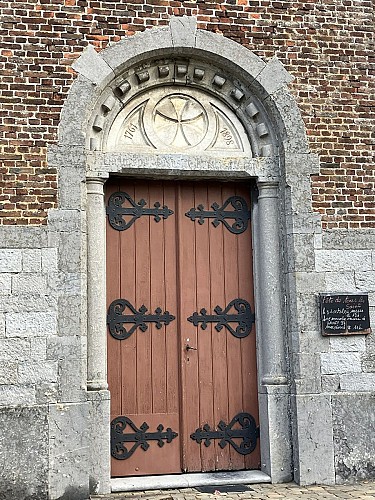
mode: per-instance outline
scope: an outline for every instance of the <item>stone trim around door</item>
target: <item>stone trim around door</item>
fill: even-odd
[[[90,46],[75,63],[74,68],[79,74],[72,87],[63,109],[59,131],[59,144],[49,149],[49,162],[59,168],[59,210],[68,218],[78,210],[82,213],[82,241],[87,242],[86,262],[82,265],[87,278],[87,293],[88,373],[87,378],[88,400],[92,406],[90,427],[96,431],[89,434],[90,448],[96,450],[89,472],[93,491],[106,494],[110,488],[110,475],[108,446],[109,438],[109,409],[106,379],[105,269],[104,183],[110,174],[171,178],[254,179],[257,186],[253,211],[254,265],[255,285],[257,289],[256,302],[258,353],[259,405],[261,428],[261,470],[270,476],[273,482],[283,482],[292,479],[292,448],[299,448],[290,398],[290,368],[287,363],[288,337],[285,296],[298,293],[290,273],[297,255],[303,249],[287,244],[285,234],[293,235],[294,228],[303,220],[307,227],[316,227],[316,219],[311,210],[309,176],[318,170],[318,158],[309,152],[303,123],[297,106],[286,85],[292,79],[276,58],[266,63],[245,48],[219,35],[196,29],[196,19],[172,18],[168,27],[156,28],[123,40],[99,54]],[[228,158],[181,154],[153,154],[90,150],[92,127],[99,109],[103,109],[103,94],[127,69],[151,58],[171,54],[193,57],[231,71],[241,83],[240,88],[247,86],[262,105],[272,139],[272,155],[269,149],[258,149],[255,157]],[[334,467],[328,460],[326,468]],[[244,122],[239,111],[238,117]]]

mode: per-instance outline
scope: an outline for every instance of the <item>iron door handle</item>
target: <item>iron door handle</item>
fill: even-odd
[[[191,347],[188,343],[185,348],[187,352],[188,351],[191,350],[196,350],[197,352],[197,348],[193,347]]]

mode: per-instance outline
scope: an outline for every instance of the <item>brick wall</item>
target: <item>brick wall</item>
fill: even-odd
[[[324,228],[358,228],[375,227],[375,201],[374,168],[372,163],[374,108],[374,81],[371,77],[373,22],[372,0],[313,0],[302,2],[263,0],[194,1],[188,2],[161,0],[108,2],[95,0],[32,0],[12,2],[0,0],[1,21],[0,32],[0,49],[2,109],[0,117],[1,151],[0,220],[2,224],[45,224],[47,210],[57,204],[56,170],[46,167],[46,145],[55,142],[61,108],[74,77],[70,65],[90,42],[99,50],[123,37],[152,26],[166,24],[171,15],[194,15],[198,17],[198,27],[223,34],[254,51],[259,57],[268,58],[276,55],[295,78],[290,87],[298,102],[304,118],[312,150],[321,156],[321,172],[311,180],[314,210],[321,212]]]

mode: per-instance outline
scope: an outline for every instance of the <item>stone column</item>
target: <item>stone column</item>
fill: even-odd
[[[286,383],[283,325],[283,315],[281,283],[281,266],[279,236],[280,237],[278,182],[258,182],[258,226],[257,239],[259,255],[259,260],[257,276],[258,296],[261,318],[261,328],[262,362],[261,385],[278,385]]]
[[[263,181],[258,183],[259,194],[257,208],[254,215],[256,219],[255,240],[256,264],[256,293],[257,301],[256,318],[258,341],[259,381],[259,401],[262,471],[270,475],[273,482],[282,482],[291,480],[292,476],[291,466],[292,460],[291,438],[289,420],[289,392],[287,384],[284,339],[284,335],[281,262],[279,206],[279,182]]]
[[[106,288],[105,225],[104,192],[103,187],[105,180],[96,178],[87,178],[87,255],[88,259],[87,294],[88,303],[87,310],[88,319],[87,326],[88,359],[87,364],[87,390],[107,390],[107,366],[106,343],[106,301],[105,292]]]

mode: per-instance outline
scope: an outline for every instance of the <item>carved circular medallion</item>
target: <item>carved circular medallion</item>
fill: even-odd
[[[233,112],[213,96],[200,90],[176,85],[159,87],[155,88],[133,100],[120,111],[108,135],[108,150],[141,151],[149,152],[156,150],[161,153],[203,154],[236,156],[246,154],[251,157],[250,144],[241,123]]]
[[[172,94],[161,99],[155,106],[153,112],[153,128],[156,135],[165,145],[175,148],[182,149],[197,146],[206,137],[208,126],[208,120],[206,111],[200,103],[191,96],[178,94]]]

